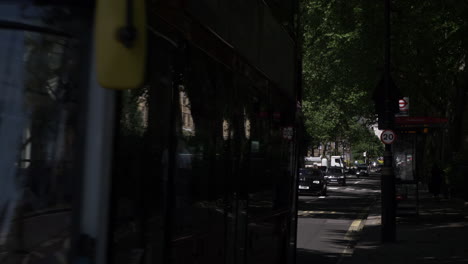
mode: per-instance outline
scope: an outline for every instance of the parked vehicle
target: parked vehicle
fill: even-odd
[[[328,167],[326,166],[319,166],[318,169],[320,169],[325,176],[325,174],[326,172]]]
[[[357,169],[356,167],[352,166],[353,167],[349,167],[347,171],[347,174],[350,175],[356,175]]]
[[[346,167],[343,159],[341,156],[331,156],[330,159],[330,167],[339,167],[344,168]]]
[[[327,158],[315,157],[305,157],[304,160],[305,168],[306,168],[317,166],[328,167],[328,162]]]
[[[340,184],[343,186],[347,185],[346,184],[346,176],[344,172],[344,169],[340,167],[329,167],[325,175],[325,177],[327,181],[327,183],[335,183]]]
[[[322,171],[320,169],[302,168],[299,171],[299,194],[319,194],[325,196],[327,192],[327,182]]]
[[[376,169],[375,167],[375,172],[380,173],[382,171],[383,165],[379,164],[380,165],[377,165]]]
[[[310,167],[311,168],[315,166],[320,166],[321,164],[321,160],[323,160],[319,157],[305,157],[305,167],[308,168]]]
[[[368,171],[368,167],[365,165],[358,165],[357,168],[356,172],[356,176],[359,178],[361,176],[367,176],[369,175]]]

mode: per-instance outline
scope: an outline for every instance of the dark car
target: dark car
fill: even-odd
[[[356,169],[354,167],[350,167],[346,172],[346,174],[351,175],[355,175],[356,173]]]
[[[367,176],[369,175],[368,172],[368,167],[365,165],[359,165],[358,167],[357,165],[356,176],[357,177],[363,176]]]
[[[299,171],[299,194],[319,194],[325,196],[327,192],[327,183],[325,179],[324,175],[320,169],[310,168],[300,168]]]
[[[328,166],[318,166],[318,170],[319,168],[323,173],[324,175],[326,173],[327,167]]]
[[[381,164],[377,166],[375,170],[375,172],[381,173],[380,172],[382,171],[383,165],[381,165]]]
[[[344,172],[344,169],[340,167],[329,167],[325,175],[325,177],[327,181],[327,183],[335,183],[340,184],[344,186],[346,185],[346,176]]]

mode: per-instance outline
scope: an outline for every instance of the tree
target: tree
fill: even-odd
[[[315,0],[313,1],[303,1],[301,11],[303,23],[303,45],[304,111],[306,132],[315,144],[339,140],[348,142],[355,128],[354,123],[359,119],[368,121],[358,123],[364,128],[375,120],[375,116],[370,95],[379,77],[377,71],[381,61],[381,42],[371,38],[370,35],[374,34],[376,29],[370,26],[376,24],[375,7],[370,5],[365,1],[329,1]]]
[[[306,129],[309,136],[317,141],[330,140],[337,136],[352,142],[353,124],[357,120],[366,120],[373,123],[375,114],[370,99],[371,92],[377,84],[383,73],[383,36],[383,1],[351,0],[344,1],[332,0],[303,0],[301,4],[301,13],[303,24],[303,70]],[[392,1],[391,28],[391,72],[393,79],[404,96],[409,96],[411,100],[410,114],[414,116],[431,116],[448,118],[449,122],[447,129],[428,134],[420,144],[427,146],[423,159],[428,162],[438,156],[447,164],[460,167],[468,163],[468,146],[462,143],[468,136],[468,69],[466,65],[468,50],[468,2],[452,0],[416,2]],[[468,180],[464,180],[465,189],[468,189]]]

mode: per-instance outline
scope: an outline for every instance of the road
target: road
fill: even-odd
[[[297,264],[308,264],[312,263],[329,264],[338,264],[345,255],[352,253],[352,246],[356,235],[363,225],[370,206],[380,194],[380,174],[372,174],[367,177],[362,177],[358,179],[354,176],[347,177],[347,186],[331,185],[328,186],[328,196],[299,196],[299,213],[297,243]]]

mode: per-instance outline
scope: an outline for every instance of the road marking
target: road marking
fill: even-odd
[[[300,216],[310,215],[317,214],[337,214],[337,212],[335,211],[299,211],[298,214]]]
[[[362,181],[358,181],[353,184],[357,184],[361,182]]]
[[[352,240],[352,236],[354,232],[358,232],[362,228],[363,224],[362,226],[364,220],[362,219],[357,219],[353,221],[348,230],[346,234],[344,239],[350,241],[348,240]]]
[[[355,236],[363,229],[365,224],[366,224],[367,218],[367,214],[368,214],[373,203],[372,204],[368,206],[358,215],[357,219],[354,220],[350,226],[344,237],[344,240],[348,242],[340,257],[336,264],[340,264],[344,261],[344,257],[348,257],[352,255],[354,251],[354,246],[351,244],[357,240]]]
[[[352,223],[349,228],[344,237],[344,240],[347,241],[347,245],[344,250],[343,250],[340,258],[336,264],[340,264],[343,260],[345,256],[350,256],[352,255],[354,251],[354,247],[351,246],[352,242],[356,240],[355,236],[358,233],[362,230],[366,221],[365,219],[357,219],[352,222]]]
[[[326,187],[331,190],[336,190],[340,188],[337,187]]]

